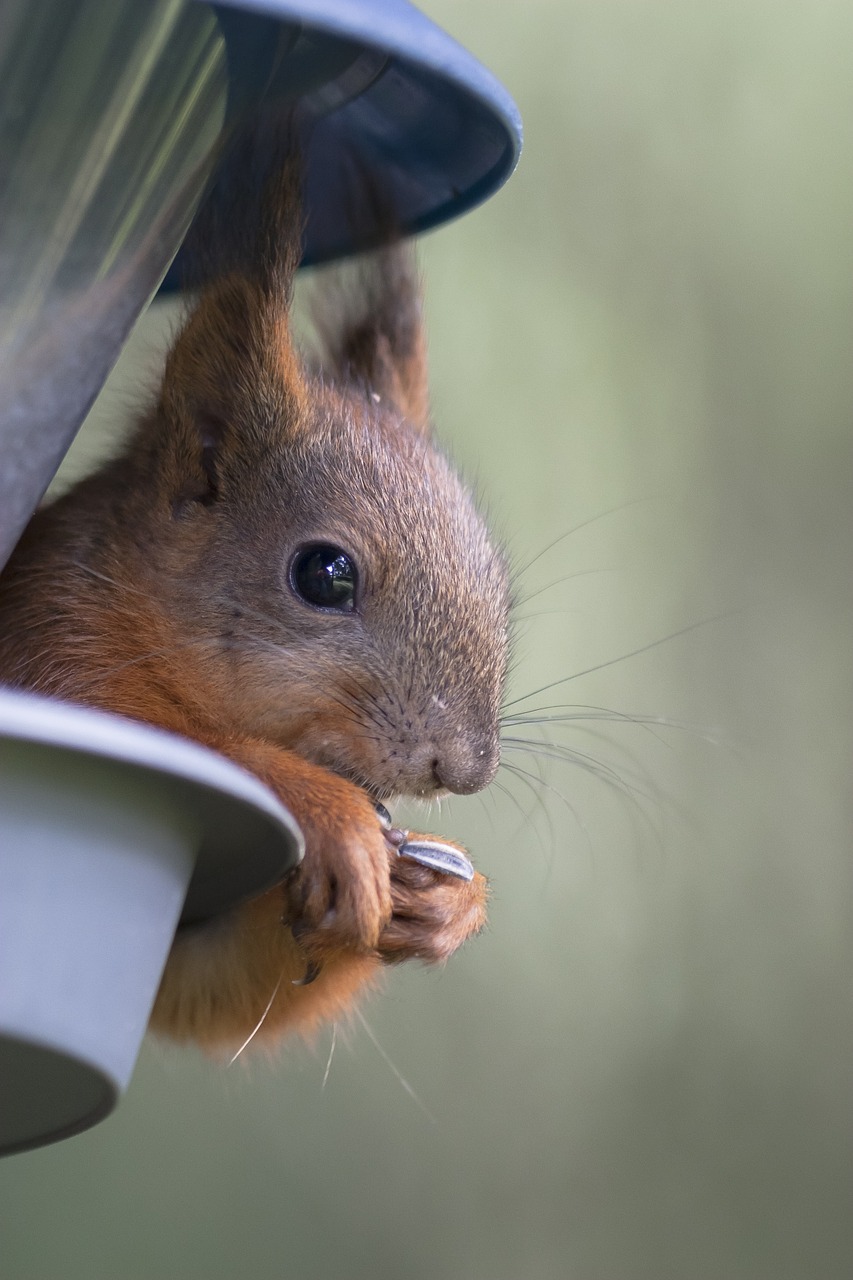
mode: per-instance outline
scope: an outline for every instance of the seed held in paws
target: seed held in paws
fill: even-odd
[[[475,871],[472,863],[458,847],[438,840],[433,837],[427,838],[422,836],[409,840],[409,833],[393,826],[393,820],[387,808],[380,803],[376,803],[375,808],[381,824],[390,843],[396,847],[398,856],[408,858],[441,873],[469,882],[473,879]]]
[[[406,840],[397,850],[399,856],[411,859],[438,872],[470,882],[473,878],[475,873],[473,865],[470,861],[457,847],[432,839],[420,838],[416,840]]]

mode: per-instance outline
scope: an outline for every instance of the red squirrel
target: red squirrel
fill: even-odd
[[[153,1030],[215,1050],[240,1043],[263,1016],[258,1043],[339,1018],[385,965],[410,958],[442,962],[485,923],[486,880],[454,878],[398,856],[399,833],[389,832],[380,802],[396,795],[426,798],[478,791],[491,781],[499,764],[499,717],[507,663],[508,573],[467,490],[432,437],[419,283],[410,249],[399,242],[363,260],[355,294],[333,294],[320,327],[326,350],[317,368],[297,353],[290,331],[292,283],[302,250],[298,165],[288,161],[267,188],[249,252],[233,268],[207,282],[168,355],[156,405],[142,417],[119,456],[36,513],[0,579],[0,681],[114,711],[195,739],[259,776],[293,813],[305,836],[305,859],[280,885],[217,919],[177,932],[151,1019]]]

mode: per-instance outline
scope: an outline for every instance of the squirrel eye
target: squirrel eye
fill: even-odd
[[[300,598],[314,607],[342,612],[354,611],[357,573],[353,560],[341,548],[328,544],[311,544],[297,552],[291,564],[290,577],[291,587]]]

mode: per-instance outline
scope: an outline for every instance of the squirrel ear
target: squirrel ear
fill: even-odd
[[[227,448],[233,430],[251,450],[251,437],[291,426],[305,396],[302,368],[290,338],[289,316],[294,276],[302,255],[303,226],[300,153],[291,117],[258,122],[231,152],[225,189],[214,189],[193,226],[187,246],[192,278],[202,286],[198,303],[184,325],[167,360],[161,395],[162,409],[172,424],[211,421],[229,424],[227,433],[217,432],[219,453]]]
[[[214,505],[220,497],[222,481],[221,477],[220,450],[227,433],[226,425],[218,419],[205,417],[196,424],[196,431],[191,424],[185,424],[187,428],[178,439],[171,438],[172,451],[175,470],[171,477],[170,493],[172,514],[179,519],[195,506],[208,507]]]
[[[323,370],[345,385],[356,386],[381,399],[387,399],[413,425],[426,434],[430,428],[426,344],[422,320],[422,294],[413,251],[400,243],[362,257],[352,269],[338,268],[334,280],[325,282],[312,301],[312,316],[322,348],[321,363]]]
[[[289,316],[285,302],[266,293],[255,281],[232,275],[207,288],[177,338],[166,361],[161,397],[165,410],[190,408],[196,415],[243,420],[252,416],[252,408],[259,400],[278,402],[301,400],[304,394],[302,366],[290,336]]]
[[[252,281],[232,276],[207,289],[177,339],[168,357],[160,395],[160,413],[165,426],[161,437],[176,466],[174,508],[182,512],[190,504],[213,505],[238,475],[244,475],[275,440],[290,437],[303,418],[307,395],[302,367],[291,340],[286,310]]]

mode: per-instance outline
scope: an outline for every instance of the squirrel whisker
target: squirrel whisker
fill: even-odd
[[[515,615],[515,609],[525,606],[532,600],[548,591],[569,581],[582,577],[617,572],[617,570],[611,567],[598,568],[578,570],[552,580],[533,591],[518,596],[513,603],[513,622],[519,623],[529,619]],[[548,612],[563,613],[570,611],[568,608]],[[535,614],[528,617],[542,616]]]
[[[718,745],[718,739],[705,728],[658,714],[628,713],[594,704],[574,704],[553,704],[531,709],[527,712],[512,713],[501,717],[501,725],[566,724],[598,720],[635,725],[644,729],[666,745],[665,739],[654,731],[654,727],[670,728],[693,734],[713,745]],[[571,714],[551,715],[545,713],[564,709]]]
[[[227,1063],[228,1067],[232,1066],[241,1055],[261,1029],[269,1014],[276,997],[280,989],[283,978],[283,973],[279,978],[264,1010],[259,1020],[250,1033]]]
[[[507,762],[502,766],[518,776],[522,776],[528,779],[533,787],[540,787],[557,797],[569,811],[579,826],[583,826],[578,817],[577,812],[564,794],[552,785],[545,781],[543,777],[522,768],[513,762]]]
[[[96,688],[101,681],[106,678],[153,660],[172,656],[178,652],[196,648],[204,648],[214,650],[218,647],[213,640],[193,639],[156,649],[151,649],[124,661],[96,671],[90,680],[75,682],[76,691],[83,693]]]
[[[567,531],[559,535],[521,566],[514,566],[514,578],[518,580],[536,563],[545,555],[555,547],[580,531],[602,520],[638,505],[656,500],[651,495],[626,501],[586,519]]]
[[[651,799],[639,787],[628,784],[614,768],[587,754],[562,744],[541,740],[537,741],[514,737],[503,737],[502,744],[507,750],[526,753],[539,757],[573,765],[583,769],[606,784],[621,790],[641,795],[645,799]]]
[[[538,689],[504,704],[505,707],[511,706],[571,681],[599,671],[650,651],[712,622],[718,621],[730,615],[724,613],[708,617],[689,624],[619,656],[596,664],[546,684]]]
[[[108,575],[79,559],[73,559],[70,563],[74,568],[122,592],[143,597],[148,601],[152,601],[151,593],[139,588],[118,580]]]
[[[337,1035],[338,1025],[336,1021],[332,1023],[330,1048],[321,1085],[321,1091],[324,1091],[328,1081],[337,1042]]]

